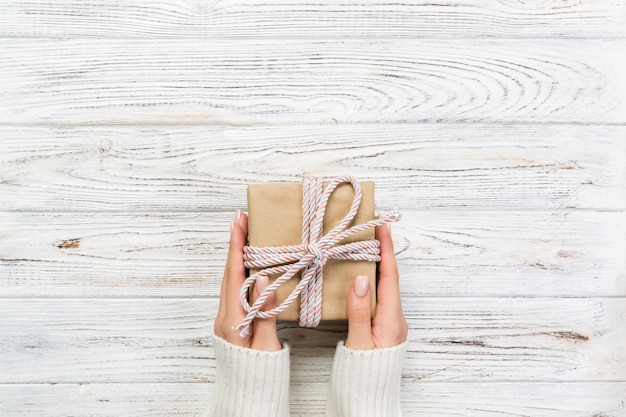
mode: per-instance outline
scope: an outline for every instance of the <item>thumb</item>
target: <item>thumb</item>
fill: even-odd
[[[348,334],[345,346],[352,349],[375,349],[372,336],[371,321],[371,290],[368,277],[364,276],[357,276],[348,295],[347,303],[348,313]]]

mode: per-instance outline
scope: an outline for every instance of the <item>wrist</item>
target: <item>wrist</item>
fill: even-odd
[[[402,368],[408,343],[404,342],[398,345],[387,348],[367,350],[353,349],[340,343],[337,348],[329,388],[329,400],[326,414],[330,417],[340,416],[345,417],[366,417],[375,416],[396,417],[401,416],[400,403],[400,387]]]

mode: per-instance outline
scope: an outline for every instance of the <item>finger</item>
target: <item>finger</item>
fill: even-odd
[[[274,316],[271,318],[266,319],[256,318],[254,321],[254,330],[251,348],[259,350],[273,351],[280,350],[281,346],[278,336],[276,326],[276,317]],[[256,281],[253,297],[255,302],[257,300],[265,288],[269,285],[269,277],[263,276]],[[272,292],[262,306],[262,310],[269,310],[275,307],[275,294]]]
[[[242,306],[239,299],[239,292],[246,277],[246,271],[243,262],[243,249],[246,243],[247,237],[247,217],[239,210],[236,211],[235,218],[231,223],[231,233],[228,254],[221,287],[220,292],[220,301],[217,316],[214,325],[215,334],[233,344],[240,346],[250,346],[251,336],[241,338],[236,327],[245,316],[245,311]]]
[[[389,224],[376,229],[376,236],[380,243],[381,247],[381,260],[379,267],[378,300],[376,316],[373,321],[373,333],[375,336],[375,343],[378,348],[394,346],[406,340],[408,329],[402,309],[401,300],[398,269],[394,252],[393,243]]]
[[[242,211],[240,211],[240,216],[237,222],[244,232],[247,241],[248,229],[248,217],[246,213]]]
[[[235,218],[231,224],[231,231],[230,242],[223,282],[223,292],[221,295],[226,301],[226,305],[238,304],[240,289],[246,277],[246,273],[243,258],[243,249],[246,243],[247,235],[247,216],[237,209]]]
[[[368,277],[364,276],[358,276],[354,281],[351,289],[348,294],[347,304],[348,312],[348,334],[345,346],[354,349],[371,349],[375,348],[372,337],[371,320],[371,291]]]
[[[398,269],[394,252],[393,241],[391,236],[390,225],[387,224],[376,228],[376,237],[380,243],[381,260],[379,264],[378,301],[378,308],[392,308],[401,309],[401,301],[399,283],[399,276]]]
[[[227,296],[227,289],[234,286],[228,283],[234,280],[240,281],[241,272],[236,265],[243,262],[238,260],[238,253],[244,249],[239,250],[240,245],[240,238],[236,237],[235,233],[239,235],[241,231],[235,231],[235,225],[241,222],[242,214],[238,209],[231,223],[230,228],[231,232],[228,256],[224,274],[221,284],[220,293],[220,299],[217,316],[214,324],[215,332],[220,337],[226,337],[223,327],[228,327],[228,324],[223,323],[226,313],[227,306],[232,307],[233,305],[238,306],[238,301],[236,304],[231,294],[230,301]],[[237,315],[240,316],[244,313],[243,310]],[[247,228],[247,217],[245,227]],[[243,273],[245,274],[245,269]]]

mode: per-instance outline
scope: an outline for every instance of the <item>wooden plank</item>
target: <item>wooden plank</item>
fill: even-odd
[[[593,295],[618,296],[626,294],[626,261],[623,255],[626,251],[626,217],[623,212],[609,213],[567,213],[481,213],[474,215],[459,213],[409,213],[404,216],[403,221],[394,226],[394,237],[404,293],[409,294],[445,296],[589,296]]]
[[[217,296],[229,239],[228,230],[234,213],[210,214],[151,214],[139,215],[113,214],[43,214],[35,215],[24,213],[19,215],[0,213],[1,246],[0,279],[1,294],[6,297],[33,296],[59,297],[70,296],[122,297],[127,296]]]
[[[402,408],[405,416],[435,416],[488,417],[506,415],[521,415],[531,417],[569,417],[573,415],[624,416],[623,400],[626,396],[626,382],[525,383],[432,383],[404,380],[401,388]],[[213,385],[209,383],[165,384],[87,384],[56,384],[0,385],[0,413],[6,417],[68,417],[77,415],[131,417],[149,415],[153,417],[189,416],[202,417],[211,399]],[[325,383],[292,384],[290,389],[291,405],[291,416],[325,416],[324,411],[328,388]]]
[[[511,384],[507,383],[471,384],[457,383],[407,384],[405,380],[402,392],[403,412],[408,416],[430,417],[434,416],[487,417],[517,416],[540,417],[570,417],[574,415],[603,416],[626,416],[624,402],[626,395],[624,383],[609,384],[605,383],[538,383],[526,382]]]
[[[431,296],[626,296],[626,217],[623,212],[530,212],[474,213],[452,212],[404,212],[402,221],[393,226],[403,295]],[[229,236],[228,232],[233,213],[150,213],[146,214],[106,213],[0,213],[0,297],[195,297],[218,296]]]
[[[577,39],[512,41],[508,40],[330,40],[266,39],[219,41],[188,39],[183,40],[75,39],[0,39],[0,84],[4,86],[0,110],[0,123],[60,124],[149,123],[251,124],[308,123],[316,126],[321,123],[492,122],[626,123],[626,73],[618,69],[626,67],[626,55],[614,52],[626,49],[626,39],[581,40]]]
[[[419,381],[546,381],[624,381],[626,376],[626,329],[624,325],[625,298],[449,298],[414,298],[407,301],[404,308],[410,328],[408,358],[404,368],[404,378]],[[3,299],[0,304],[0,383],[167,382],[210,382],[214,380],[215,365],[209,337],[217,306],[217,299],[188,299]],[[326,382],[329,376],[335,343],[345,337],[345,325],[333,324],[313,330],[283,326],[279,334],[293,346],[291,380],[296,383]]]
[[[188,126],[119,127],[111,126],[85,127],[0,127],[0,210],[69,211],[77,210],[176,211],[231,210],[246,206],[246,184],[257,182],[299,181],[299,177],[308,173],[327,177],[346,172],[377,181],[377,202],[384,207],[405,210],[430,209],[556,209],[566,208],[626,209],[626,130],[625,126],[445,124],[380,125],[290,126],[235,128]]]
[[[207,408],[212,394],[212,384],[189,383],[182,384],[92,384],[87,382],[79,384],[52,384],[0,385],[0,414],[5,417],[67,417],[74,416],[111,417],[128,417],[149,416],[153,417],[192,416],[200,417]]]
[[[569,2],[546,1],[540,2],[455,0],[434,2],[426,1],[413,1],[409,3],[378,2],[373,0],[355,2],[309,2],[301,4],[290,1],[274,1],[270,3],[252,2],[241,0],[220,0],[208,2],[184,1],[162,1],[157,3],[144,0],[123,1],[107,0],[84,2],[76,0],[27,2],[12,0],[0,4],[0,36],[7,37],[162,37],[300,37],[433,37],[439,38],[460,37],[586,37],[625,36],[625,4],[621,1],[596,0]]]

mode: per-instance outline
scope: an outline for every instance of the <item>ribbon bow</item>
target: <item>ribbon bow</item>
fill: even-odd
[[[387,213],[373,220],[347,228],[348,224],[353,220],[361,203],[362,193],[358,180],[350,175],[335,177],[323,191],[323,181],[315,177],[305,177],[303,181],[303,204],[302,245],[269,247],[244,246],[244,264],[246,268],[263,268],[245,280],[240,290],[240,301],[247,315],[237,327],[242,337],[248,334],[250,324],[255,317],[269,318],[282,312],[301,294],[300,319],[300,326],[309,327],[316,327],[321,319],[323,265],[330,259],[380,262],[380,243],[376,240],[361,241],[339,245],[338,243],[347,237],[364,230],[399,220],[401,216],[396,212]],[[354,197],[350,210],[342,220],[324,236],[322,236],[323,220],[328,199],[339,184],[350,182],[354,190]],[[276,308],[265,312],[260,309],[270,294],[302,269],[301,279],[289,296]],[[260,277],[281,274],[276,280],[263,290],[259,297],[251,306],[248,302],[248,292],[251,285]]]

